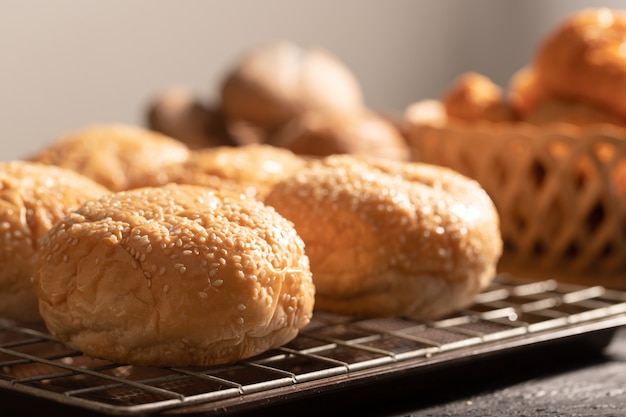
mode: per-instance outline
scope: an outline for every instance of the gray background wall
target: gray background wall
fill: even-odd
[[[460,73],[477,70],[505,87],[510,75],[529,61],[540,39],[558,22],[575,9],[603,6],[626,9],[626,1],[538,0],[513,1],[497,0],[268,0],[53,0],[0,0],[0,161],[26,157],[62,133],[93,123],[117,122],[143,124],[146,105],[157,92],[172,85],[187,85],[208,101],[213,100],[224,73],[242,52],[257,43],[278,39],[292,40],[304,46],[317,45],[325,47],[351,68],[361,83],[368,106],[377,110],[400,111],[414,100],[437,97]]]

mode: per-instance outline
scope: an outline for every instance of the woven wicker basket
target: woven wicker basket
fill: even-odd
[[[506,250],[498,268],[531,279],[551,277],[565,281],[606,285],[617,288],[626,288],[626,131],[608,126],[591,130],[567,125],[555,125],[549,128],[520,124],[465,127],[412,126],[406,134],[415,160],[449,167],[478,181],[493,199],[501,218],[501,230]]]

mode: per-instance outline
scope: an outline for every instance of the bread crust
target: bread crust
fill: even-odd
[[[310,319],[315,298],[308,259],[301,240],[290,223],[272,209],[253,199],[197,186],[171,184],[157,188],[146,188],[114,194],[89,202],[60,222],[43,238],[40,259],[36,266],[34,285],[40,304],[41,313],[51,334],[70,346],[91,355],[124,363],[165,366],[213,365],[249,357],[290,341]]]
[[[406,161],[410,156],[409,148],[400,130],[389,120],[378,114],[368,111],[364,111],[340,117],[332,117],[315,112],[307,112],[296,117],[267,139],[270,144],[288,149],[297,154],[311,156],[327,156],[335,154],[348,154],[383,157],[391,160]]]
[[[222,111],[230,121],[244,121],[270,131],[277,128],[304,111],[317,111],[332,115],[347,114],[363,109],[363,97],[360,85],[350,70],[341,62],[327,51],[321,48],[305,48],[288,41],[277,41],[259,45],[246,52],[227,74],[222,84],[220,104]]]
[[[39,321],[38,303],[32,288],[31,279],[33,274],[34,262],[39,246],[38,240],[57,222],[72,210],[78,207],[88,200],[109,193],[110,191],[86,177],[72,171],[53,166],[21,161],[0,162],[0,266],[0,317],[22,322]]]
[[[461,75],[449,89],[444,94],[441,100],[446,110],[448,117],[457,121],[468,122],[508,122],[513,121],[514,117],[513,112],[507,101],[501,88],[490,79],[484,75],[473,72],[469,72]]]
[[[626,102],[623,98],[626,94],[626,58],[623,52],[623,45],[626,40],[626,12],[605,8],[583,9],[568,18],[547,37],[540,46],[533,64],[536,80],[549,96],[585,101],[626,118]]]
[[[193,151],[188,160],[181,164],[171,166],[171,171],[167,174],[171,182],[183,184],[201,185],[217,189],[229,190],[262,200],[275,183],[292,174],[304,164],[305,160],[301,157],[286,149],[264,144],[250,144],[237,147],[223,146]]]
[[[122,124],[99,124],[85,127],[61,136],[55,140],[31,159],[37,162],[55,165],[74,170],[92,179],[113,191],[120,191],[149,186],[160,186],[169,181],[164,169],[167,165],[183,162],[188,158],[190,150],[185,144],[168,136],[142,127]]]
[[[498,216],[492,201],[477,183],[451,170],[419,163],[401,163],[349,155],[334,155],[318,161],[312,161],[295,175],[277,184],[264,201],[294,223],[306,246],[316,287],[316,308],[342,313],[369,316],[404,316],[420,319],[437,317],[471,303],[474,295],[487,286],[495,276],[495,268],[502,250]]]

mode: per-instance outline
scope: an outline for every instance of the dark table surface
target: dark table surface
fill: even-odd
[[[457,386],[452,382],[450,389],[442,392],[428,401],[411,408],[411,404],[406,404],[406,408],[396,410],[388,415],[401,416],[539,416],[626,416],[626,330],[622,329],[617,332],[610,345],[596,354],[592,352],[571,361],[567,358],[561,361],[556,357],[537,358],[537,367],[533,367],[531,362],[520,365],[528,369],[520,369],[516,366],[511,368],[518,373],[506,375],[506,367],[503,367],[502,376],[493,381],[478,379],[474,384],[467,380],[467,385]],[[574,343],[570,348],[577,349]]]
[[[404,379],[383,382],[378,385],[360,387],[350,392],[309,398],[303,402],[297,402],[235,415],[240,417],[273,415],[304,416],[415,416],[608,416],[626,416],[626,328],[601,332],[600,336],[569,340],[534,349],[525,349],[492,358],[455,365],[426,374],[413,375]],[[0,416],[5,417],[73,415],[88,416],[80,410],[67,410],[54,404],[39,404],[17,394],[6,392],[0,396]],[[202,416],[206,414],[201,409],[187,410],[186,415]],[[184,415],[177,412],[170,415]]]
[[[286,410],[284,415],[343,415],[396,417],[401,416],[425,417],[436,416],[626,416],[626,328],[622,328],[613,333],[606,348],[589,348],[581,346],[576,341],[554,346],[549,349],[506,355],[493,361],[488,360],[442,371],[439,375],[426,375],[423,380],[416,378],[401,382],[401,386],[390,387],[391,396],[375,397],[363,391],[363,401],[370,397],[375,399],[360,404],[358,395],[345,403],[340,397],[335,400],[335,408],[320,404],[301,414],[293,410]]]

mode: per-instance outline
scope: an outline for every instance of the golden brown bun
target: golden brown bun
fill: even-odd
[[[179,87],[173,87],[162,92],[153,99],[148,108],[148,128],[181,141],[191,149],[199,149],[216,146],[233,145],[224,118],[219,111],[209,108],[198,100],[192,92],[185,88]]]
[[[245,121],[269,130],[276,128],[303,111],[317,111],[328,114],[346,114],[363,109],[363,99],[360,85],[349,69],[340,61],[324,49],[318,48],[305,49],[289,41],[278,41],[257,46],[244,54],[227,75],[222,85],[221,96],[221,108],[228,119]]]
[[[521,120],[534,124],[543,125],[554,123],[565,123],[582,126],[601,124],[626,125],[626,119],[588,100],[564,97],[552,94],[546,88],[542,86],[533,68],[529,67],[524,67],[512,76],[509,88],[509,98],[512,106]]]
[[[508,90],[508,99],[513,109],[519,117],[524,118],[530,113],[536,109],[540,104],[548,99],[547,93],[539,83],[533,68],[528,66],[522,68],[513,74],[509,82]]]
[[[417,163],[403,163],[344,155],[334,155],[318,161],[312,161],[295,175],[277,184],[264,201],[292,222],[305,243],[316,288],[316,309],[367,316],[406,316],[419,319],[437,317],[471,303],[474,295],[486,287],[494,277],[496,265],[502,250],[498,216],[492,201],[477,183],[449,169]]]
[[[44,238],[34,277],[34,288],[40,300],[41,313],[50,333],[71,347],[90,355],[124,363],[165,366],[214,365],[249,357],[292,340],[311,317],[315,293],[309,265],[302,241],[291,224],[261,202],[240,195],[211,191],[204,187],[169,184],[162,187],[148,188],[113,194],[88,203],[56,224]]]
[[[186,184],[200,185],[216,189],[229,190],[245,194],[250,197],[262,199],[273,186],[277,182],[290,175],[304,164],[304,159],[298,156],[289,150],[262,144],[253,144],[237,147],[217,147],[194,151],[186,162],[173,167],[169,175],[171,182]]]
[[[365,111],[340,118],[330,117],[314,112],[304,113],[287,124],[268,140],[270,144],[288,149],[300,155],[319,156],[326,156],[334,154],[345,154],[377,156],[393,160],[407,161],[409,157],[409,148],[401,132],[392,122],[377,114]]]
[[[485,76],[474,72],[462,74],[443,96],[441,100],[446,110],[448,117],[458,120],[468,122],[479,122],[483,121],[496,122],[504,122],[513,120],[513,113],[505,98],[501,88],[495,84],[492,80]]]
[[[37,301],[31,283],[35,255],[38,249],[38,240],[58,221],[70,211],[80,206],[88,199],[98,197],[110,191],[87,178],[72,171],[52,166],[20,161],[0,162],[0,266],[0,318],[7,318],[20,321],[35,321],[40,320]]]
[[[626,117],[626,57],[623,52],[626,35],[626,12],[604,8],[582,10],[569,17],[547,37],[541,45],[533,63],[533,68],[538,82],[549,96],[585,101],[605,109],[622,117]]]
[[[623,126],[626,125],[626,119],[604,110],[587,102],[556,99],[547,99],[536,106],[525,116],[524,121],[538,125],[544,125],[552,123],[566,123],[578,126],[587,126],[603,124],[619,125]]]
[[[187,159],[189,155],[189,148],[179,141],[159,133],[140,127],[118,124],[106,124],[85,127],[59,138],[33,158],[34,161],[56,165],[76,171],[115,191],[125,190],[147,186],[164,185],[169,180],[162,169],[170,164],[179,163]]]

